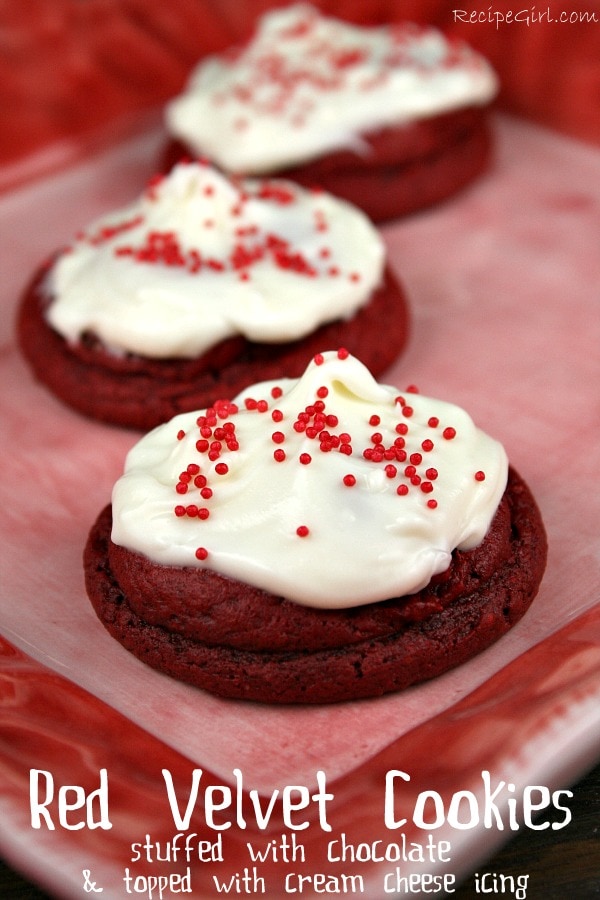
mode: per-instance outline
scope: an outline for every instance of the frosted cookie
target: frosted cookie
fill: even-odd
[[[261,179],[230,180],[206,163],[179,163],[169,174],[153,181],[138,201],[95,222],[36,274],[23,299],[18,320],[19,343],[36,376],[64,402],[92,418],[145,431],[183,411],[201,408],[224,396],[234,396],[248,384],[282,375],[300,375],[308,358],[324,346],[346,345],[380,373],[397,357],[408,335],[408,312],[404,293],[388,266],[382,238],[362,212],[322,191],[310,191],[283,180]]]
[[[199,412],[181,415],[147,434],[130,452],[111,499],[91,530],[84,558],[87,591],[99,618],[114,637],[149,666],[221,696],[274,703],[325,703],[382,695],[438,675],[474,656],[506,633],[524,614],[536,594],[546,563],[546,539],[540,513],[525,483],[509,466],[503,446],[477,428],[466,412],[451,404],[377,383],[362,363],[343,350],[317,355],[300,378],[256,384],[233,400]]]
[[[183,93],[166,106],[165,123],[171,141],[164,160],[167,168],[183,155],[206,156],[226,172],[250,175],[276,174],[308,186],[318,185],[362,208],[376,222],[410,213],[446,198],[473,180],[488,165],[491,144],[487,114],[498,89],[497,78],[487,61],[465,44],[447,38],[435,28],[406,23],[365,28],[323,16],[312,6],[300,4],[265,13],[248,45],[229,53],[202,59],[193,72]]]

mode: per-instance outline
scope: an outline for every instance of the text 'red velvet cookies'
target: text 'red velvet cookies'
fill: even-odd
[[[149,433],[131,450],[110,502],[92,528],[84,555],[87,591],[100,620],[116,639],[148,665],[220,696],[273,703],[324,703],[378,696],[429,679],[468,660],[505,634],[524,614],[538,591],[546,560],[546,538],[540,514],[525,481],[509,466],[503,446],[477,428],[466,412],[451,404],[377,383],[361,362],[343,350],[316,355],[299,379],[281,379],[253,385],[233,400],[178,417]]]

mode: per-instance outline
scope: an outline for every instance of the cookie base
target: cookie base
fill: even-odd
[[[373,222],[379,223],[411,214],[446,200],[467,186],[487,169],[491,161],[493,141],[486,108],[469,108],[361,135],[362,152],[341,151],[330,153],[314,161],[272,172],[274,176],[291,180],[307,188],[320,188],[355,205],[366,213]],[[178,141],[171,141],[166,147],[161,164],[162,171],[169,171],[179,159],[203,156]]]
[[[321,704],[380,696],[432,678],[467,661],[499,639],[523,616],[536,595],[545,567],[547,551],[546,536],[541,516],[529,489],[515,471],[511,469],[505,497],[510,516],[508,550],[486,581],[471,579],[467,592],[453,598],[449,605],[419,620],[402,623],[394,631],[332,648],[255,651],[207,643],[147,622],[131,607],[110,565],[111,508],[105,508],[92,528],[84,555],[84,563],[87,592],[98,616],[111,635],[144,663],[173,677],[223,697],[277,704]],[[402,604],[403,598],[374,605],[384,618],[391,603]],[[334,616],[352,618],[354,611],[336,610]],[[270,598],[277,603],[290,603],[279,598]],[[316,619],[322,611],[313,610]],[[239,584],[241,594],[247,587]],[[468,562],[468,552],[461,557]]]
[[[60,400],[88,417],[111,424],[146,431],[180,413],[208,407],[219,399],[231,399],[252,383],[284,377],[300,377],[308,361],[317,353],[344,347],[360,359],[377,376],[392,364],[407,342],[409,328],[409,312],[405,293],[392,272],[388,267],[381,286],[367,303],[351,318],[325,324],[306,337],[293,342],[278,344],[252,343],[240,337],[225,341],[197,359],[151,359],[135,356],[118,357],[109,353],[97,342],[89,341],[71,345],[49,325],[44,314],[47,301],[42,289],[44,270],[38,274],[24,295],[18,315],[17,330],[21,350],[38,380],[51,390]]]

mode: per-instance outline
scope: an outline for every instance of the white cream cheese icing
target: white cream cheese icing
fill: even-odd
[[[471,549],[484,539],[506,486],[508,465],[503,446],[477,428],[467,413],[453,404],[377,383],[363,364],[343,350],[326,352],[310,362],[302,378],[260,383],[241,393],[232,404],[217,404],[214,409],[180,415],[146,435],[128,453],[124,473],[113,488],[113,541],[164,565],[204,566],[304,605],[327,608],[351,607],[417,591],[448,567],[453,549]]]
[[[47,276],[46,289],[51,300],[47,312],[48,323],[69,341],[76,342],[88,331],[96,335],[112,352],[137,354],[155,358],[193,358],[226,338],[241,334],[251,341],[273,343],[298,340],[325,322],[351,317],[370,297],[381,282],[385,259],[384,243],[364,213],[324,192],[309,191],[282,180],[249,179],[233,182],[208,164],[198,162],[178,164],[169,175],[153,183],[137,202],[92,224],[57,260]]]
[[[251,41],[238,54],[212,55],[201,61],[193,71],[184,92],[165,106],[166,127],[172,135],[200,155],[207,155],[227,171],[258,175],[310,160],[331,151],[347,148],[360,152],[365,148],[359,134],[473,105],[486,105],[498,90],[497,76],[484,58],[463,43],[448,39],[436,29],[407,23],[387,26],[361,27],[323,16],[311,5],[299,4],[264,14]]]

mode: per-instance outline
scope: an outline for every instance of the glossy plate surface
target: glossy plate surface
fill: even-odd
[[[89,526],[108,497],[136,434],[86,421],[64,407],[33,381],[14,344],[13,324],[18,295],[38,264],[92,218],[133,198],[153,172],[162,137],[152,130],[82,164],[0,198],[0,228],[9,238],[2,263],[2,539],[0,773],[0,853],[63,898],[83,896],[86,869],[107,897],[127,896],[122,878],[127,866],[134,877],[185,872],[185,862],[131,862],[133,842],[168,841],[177,833],[161,770],[171,771],[184,810],[194,767],[203,769],[200,795],[189,827],[204,841],[222,836],[224,861],[195,859],[192,871],[193,897],[217,896],[214,875],[225,880],[253,865],[246,843],[260,849],[289,831],[277,807],[267,829],[258,829],[246,792],[259,791],[264,809],[273,791],[293,784],[316,788],[316,772],[324,770],[333,799],[326,804],[331,833],[323,829],[315,802],[294,819],[310,818],[310,826],[295,833],[307,856],[302,873],[361,874],[368,896],[384,896],[384,876],[391,870],[463,873],[510,835],[510,827],[430,828],[434,842],[451,841],[451,861],[329,861],[327,844],[344,833],[349,842],[425,842],[428,832],[415,829],[410,817],[419,792],[438,791],[448,805],[456,791],[472,791],[483,803],[483,774],[515,786],[502,792],[502,803],[530,785],[564,786],[597,758],[600,734],[600,625],[597,522],[599,501],[594,485],[600,463],[597,438],[598,316],[600,197],[600,155],[597,150],[502,117],[495,122],[499,147],[493,170],[470,189],[445,205],[383,228],[391,259],[410,296],[413,319],[411,344],[384,380],[401,388],[409,384],[464,406],[484,429],[500,439],[538,500],[549,533],[550,555],[542,590],[528,614],[510,634],[470,663],[426,685],[380,700],[317,708],[281,709],[218,700],[147,669],[114,642],[96,620],[84,593],[81,554]],[[101,768],[108,769],[111,829],[32,829],[29,816],[29,769],[51,771],[55,784],[97,788]],[[247,828],[235,824],[221,833],[205,824],[203,798],[207,784],[236,786],[235,769],[242,773]],[[282,858],[257,865],[270,897],[285,896],[285,877],[300,865]],[[396,816],[409,819],[403,828],[387,829],[384,820],[385,775],[395,768],[409,775],[411,782],[397,782]]]

